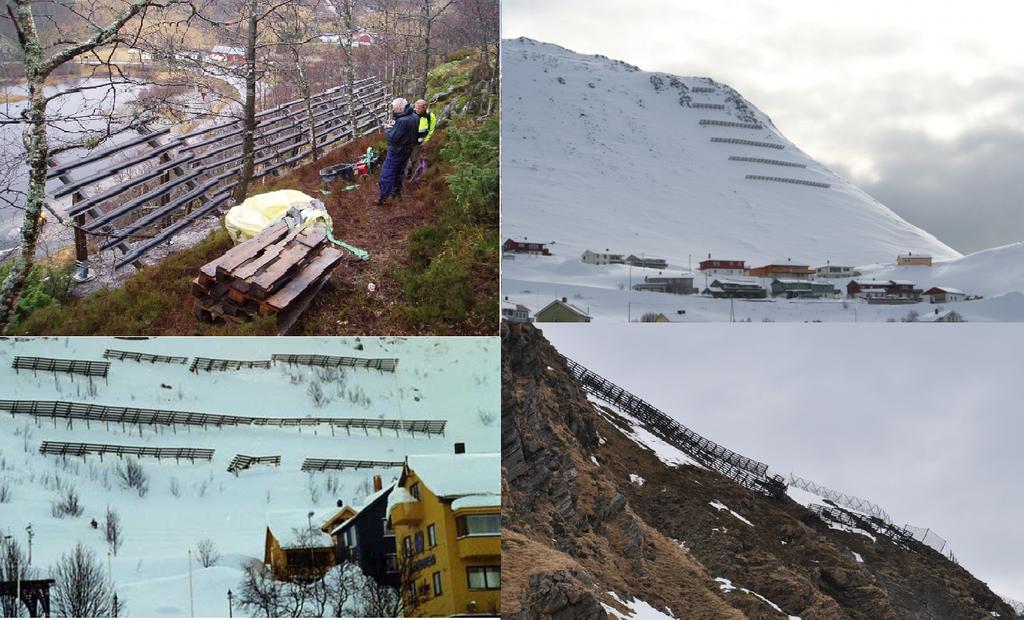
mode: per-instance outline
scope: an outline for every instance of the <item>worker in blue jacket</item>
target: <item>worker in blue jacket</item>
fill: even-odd
[[[381,169],[380,178],[380,194],[377,204],[381,205],[391,196],[401,199],[401,188],[405,167],[412,150],[417,141],[419,118],[406,99],[397,97],[392,103],[392,125],[386,130],[387,146],[387,155]]]

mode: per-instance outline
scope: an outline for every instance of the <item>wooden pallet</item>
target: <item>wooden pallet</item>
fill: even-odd
[[[328,280],[345,254],[329,243],[325,229],[315,227],[290,232],[286,223],[280,223],[266,229],[253,238],[236,246],[217,259],[203,266],[192,284],[195,315],[204,320],[222,320],[241,324],[259,316],[277,316],[279,333],[286,333]]]

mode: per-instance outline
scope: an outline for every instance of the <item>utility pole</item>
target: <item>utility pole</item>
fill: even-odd
[[[229,618],[232,618],[233,616],[232,601],[233,595],[230,589],[227,592],[227,596],[229,607]]]
[[[191,549],[188,549],[188,584],[189,606],[189,617],[195,617],[194,610],[193,588],[192,573],[192,558]]]
[[[108,551],[107,557],[108,561],[108,583],[109,583],[112,595],[111,606],[111,614],[116,610],[116,595],[114,592],[114,583],[112,577],[112,552]]]
[[[312,517],[315,513],[313,511],[309,511],[307,515],[309,536],[310,554],[310,574],[313,574],[315,564],[313,547],[314,539],[313,528],[311,522]]]

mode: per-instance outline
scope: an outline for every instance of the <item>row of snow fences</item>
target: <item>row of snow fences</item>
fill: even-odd
[[[703,87],[697,86],[691,88],[691,91],[697,93],[712,93],[716,92],[716,89],[712,87]]]
[[[76,259],[87,260],[86,233],[104,237],[101,249],[117,248],[123,254],[114,262],[117,268],[137,261],[153,248],[165,242],[204,215],[210,214],[228,204],[242,165],[242,140],[244,129],[241,120],[232,120],[180,135],[172,135],[170,127],[148,133],[51,168],[46,176],[62,183],[50,192],[54,200],[70,195],[73,201],[68,213],[76,222]],[[348,102],[347,84],[329,89],[312,97],[310,116],[302,99],[291,101],[257,114],[254,179],[276,174],[283,167],[294,167],[311,154],[310,133],[321,154],[380,129],[386,98],[384,87],[375,77],[354,82],[354,102]],[[72,174],[87,166],[96,171],[75,179]],[[350,127],[350,111],[356,109],[356,127]],[[131,240],[144,237],[138,244],[128,245]]]
[[[885,521],[891,522],[889,515],[879,506],[865,499],[845,494],[834,490],[798,476],[790,474],[787,484],[808,492],[818,495],[846,508],[869,514]]]
[[[778,143],[766,142],[749,140],[734,138],[712,137],[709,140],[714,143],[725,143],[767,148],[777,149],[781,150],[785,148],[785,145]]]
[[[70,373],[83,375],[91,377],[107,377],[110,364],[104,361],[74,360],[49,358],[16,356],[13,361],[12,367],[18,371],[23,370]]]
[[[352,430],[363,431],[366,435],[375,430],[381,437],[384,431],[407,432],[414,436],[418,433],[443,436],[446,428],[446,420],[402,420],[371,418],[298,417],[292,418],[239,416],[196,412],[150,409],[58,401],[16,400],[0,400],[0,411],[10,412],[12,417],[17,414],[45,418],[68,420],[69,428],[72,420],[129,426],[200,426],[204,428],[230,426],[308,427],[329,426],[334,434],[336,429],[344,429],[350,435]]]
[[[746,123],[733,121],[729,121],[710,119],[701,119],[699,123],[702,126],[714,126],[738,128],[749,129],[762,129],[763,125],[760,123]]]
[[[806,164],[780,160],[762,158],[739,156],[730,156],[729,161],[738,161],[771,165],[792,167],[807,168]]]
[[[156,355],[140,352],[124,351],[120,350],[106,349],[103,355],[104,358],[124,361],[124,360],[141,362],[158,363],[177,364],[182,365],[188,363],[188,357]]]
[[[344,367],[374,369],[383,372],[394,372],[399,362],[398,358],[366,358],[304,354],[273,354],[270,360],[234,360],[199,357],[194,359],[189,369],[191,372],[204,371],[223,371],[259,368],[268,370],[274,363],[281,363],[291,365],[304,365],[326,367]]]
[[[279,362],[291,365],[307,365],[327,367],[348,367],[374,369],[383,372],[394,372],[398,364],[398,358],[363,358],[336,356],[300,354],[273,354],[271,359],[275,362]]]
[[[121,458],[128,456],[157,458],[158,460],[173,459],[177,462],[187,460],[193,463],[197,460],[212,461],[215,450],[206,448],[170,448],[146,446],[133,446],[91,443],[43,441],[40,447],[40,453],[47,455],[84,457],[88,455],[98,455],[101,459],[106,454],[113,454]]]
[[[253,456],[237,454],[228,465],[227,471],[236,475],[240,471],[248,469],[255,465],[272,465],[278,467],[281,465],[281,455],[261,456]]]
[[[269,360],[253,360],[255,361],[221,359],[200,357],[195,357],[189,368],[189,372],[208,371],[220,371],[237,370],[258,368],[263,369],[270,369],[273,363]]]
[[[368,460],[340,459],[306,458],[302,465],[301,470],[308,472],[321,472],[329,470],[362,469],[373,469],[399,467],[404,466],[404,461],[388,461]]]
[[[706,109],[725,110],[725,104],[714,103],[709,103],[691,102],[688,107],[702,109]]]
[[[858,514],[837,506],[829,506],[817,504],[811,504],[808,508],[826,522],[858,529],[883,536],[890,539],[899,544],[904,544],[916,540],[910,531],[878,518]]]
[[[585,391],[602,400],[617,407],[635,417],[652,430],[702,464],[723,474],[748,488],[773,497],[779,497],[785,493],[785,481],[779,476],[769,474],[767,465],[734,452],[702,436],[681,424],[659,409],[570,359],[565,358],[568,367]]]
[[[831,184],[800,179],[758,175],[748,174],[745,178],[749,180],[755,180],[779,182],[803,185],[827,189],[831,187]]]

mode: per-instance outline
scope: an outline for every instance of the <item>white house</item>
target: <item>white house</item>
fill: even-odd
[[[502,318],[512,323],[531,322],[530,310],[524,305],[509,301],[506,297],[502,302],[502,308],[501,310]]]
[[[929,289],[923,293],[923,297],[927,299],[932,303],[946,303],[963,301],[966,297],[966,293],[957,289],[949,287],[941,287],[937,286]]]
[[[826,264],[815,269],[815,276],[819,278],[853,278],[862,275],[851,266],[845,266]]]
[[[623,264],[624,260],[623,255],[611,253],[607,251],[603,253],[594,252],[588,249],[582,255],[582,261],[587,264],[599,265],[614,264]]]

